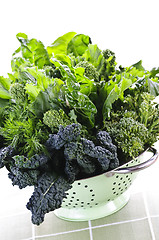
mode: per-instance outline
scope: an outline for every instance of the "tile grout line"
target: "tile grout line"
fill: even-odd
[[[80,229],[73,230],[69,231],[56,233],[44,235],[35,236],[35,238],[31,240],[36,240],[37,238],[41,238],[41,239],[45,237],[56,236],[66,234],[77,232],[89,230],[92,229],[90,230],[94,229],[104,227],[115,225],[117,225],[127,223],[139,221],[141,221],[149,218],[145,217],[143,218],[142,218],[130,220],[118,222],[107,224],[95,226],[92,226],[91,223],[87,222],[89,223],[89,227]],[[94,240],[93,239],[93,235],[90,235],[90,240]],[[154,240],[156,239],[151,239]],[[92,236],[92,239],[91,238]]]
[[[155,240],[156,239],[155,236],[153,228],[151,219],[149,211],[147,202],[144,190],[142,193],[143,195],[144,203],[146,212],[149,225],[152,238],[152,240]]]
[[[93,236],[92,229],[91,220],[88,221],[89,227],[90,240],[93,240]]]
[[[35,236],[35,239],[40,238],[48,237],[53,236],[55,236],[67,234],[77,232],[89,230],[89,227],[86,228],[73,230],[69,231],[56,233],[43,235]]]
[[[142,217],[144,218],[135,219],[127,220],[119,222],[115,222],[101,225],[95,226],[92,227],[92,229],[100,228],[104,227],[108,227],[113,225],[117,225],[129,223],[135,222],[142,221],[146,219],[148,219],[148,217]]]

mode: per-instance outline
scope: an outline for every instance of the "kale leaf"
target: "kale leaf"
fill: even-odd
[[[68,191],[71,187],[71,186],[66,179],[61,176],[59,176],[59,177],[52,173],[44,173],[39,179],[36,186],[32,196],[26,206],[32,213],[32,220],[33,224],[39,225],[40,224],[44,221],[44,218],[45,214],[58,208],[61,207],[62,201],[66,196],[66,191]]]

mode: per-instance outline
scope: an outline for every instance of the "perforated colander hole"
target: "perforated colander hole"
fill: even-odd
[[[83,186],[86,188],[88,188],[88,185]]]
[[[93,189],[90,189],[90,192],[93,192]]]
[[[116,185],[116,182],[113,182],[113,185]]]
[[[81,185],[80,181],[78,184],[79,185]]]

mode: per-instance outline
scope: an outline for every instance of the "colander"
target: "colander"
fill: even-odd
[[[111,171],[104,173],[100,175],[76,181],[72,184],[72,188],[67,192],[67,197],[63,200],[61,208],[55,210],[54,212],[56,216],[62,219],[73,221],[85,221],[92,220],[104,217],[109,215],[119,210],[126,205],[129,199],[130,195],[130,186],[136,177],[139,171],[144,169],[148,167],[154,163],[157,159],[159,154],[156,149],[151,147],[140,155],[140,156],[121,166]]]

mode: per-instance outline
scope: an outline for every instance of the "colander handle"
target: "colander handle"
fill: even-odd
[[[105,175],[108,177],[110,177],[114,175],[115,173],[120,174],[125,174],[137,172],[142,170],[152,165],[157,159],[159,155],[159,153],[155,148],[151,147],[147,150],[151,150],[149,151],[153,152],[153,156],[151,158],[144,162],[136,165],[135,166],[125,167],[120,167],[115,169],[111,171],[106,173]]]

